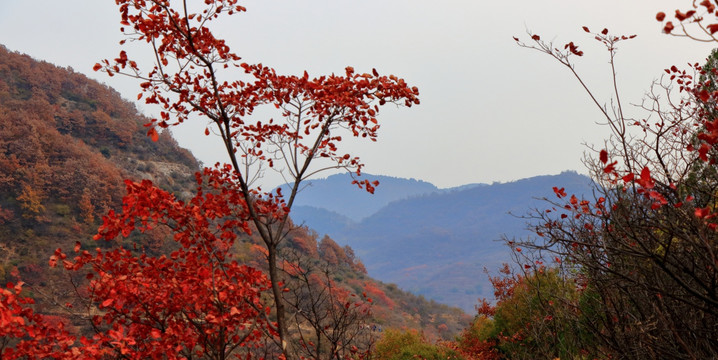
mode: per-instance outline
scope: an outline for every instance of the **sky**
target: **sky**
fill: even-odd
[[[421,105],[410,108],[383,108],[379,117],[381,126],[378,143],[350,142],[351,150],[366,163],[365,172],[428,181],[442,188],[472,183],[502,182],[570,170],[586,173],[581,160],[587,144],[601,145],[609,134],[606,126],[598,125],[600,114],[568,70],[546,55],[516,46],[512,36],[528,39],[527,30],[561,45],[573,40],[585,54],[575,65],[602,103],[610,103],[608,53],[580,27],[587,26],[593,30],[609,29],[613,33],[639,36],[619,45],[617,69],[622,101],[639,104],[650,85],[667,67],[703,61],[713,46],[663,34],[654,14],[659,11],[671,13],[678,7],[689,7],[690,0],[519,0],[509,1],[453,0],[436,1],[420,0],[247,0],[241,3],[249,10],[217,24],[215,35],[226,39],[232,50],[249,62],[259,62],[274,67],[278,73],[301,75],[305,69],[312,76],[342,72],[349,65],[361,73],[376,68],[382,74],[395,74],[420,90]],[[101,59],[117,57],[120,50],[119,13],[113,0],[0,0],[0,43],[11,50],[81,72],[118,90],[126,99],[135,99],[139,89],[137,80],[92,72],[92,66]],[[218,139],[201,135],[207,123],[199,119],[172,130],[179,143],[206,164],[227,160]],[[135,46],[128,49],[129,57],[147,58],[149,47]],[[142,112],[153,117],[160,110],[138,103]],[[280,182],[269,174],[265,186]]]

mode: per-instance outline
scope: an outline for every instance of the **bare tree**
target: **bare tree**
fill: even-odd
[[[344,359],[351,358],[362,359],[368,357],[375,339],[375,334],[371,329],[371,303],[366,294],[355,294],[335,282],[332,275],[337,269],[322,261],[308,257],[297,251],[285,250],[283,269],[287,279],[287,290],[284,294],[284,299],[289,308],[288,313],[295,325],[298,353],[308,359]]]

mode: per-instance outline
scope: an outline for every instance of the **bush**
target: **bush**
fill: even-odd
[[[445,346],[437,344],[436,345],[428,343],[422,335],[416,331],[411,330],[404,332],[393,330],[387,330],[382,338],[376,345],[373,359],[380,360],[404,360],[409,359],[432,360],[445,360],[449,359],[460,360],[466,359],[456,351]]]

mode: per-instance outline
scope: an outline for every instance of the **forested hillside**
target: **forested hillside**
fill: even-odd
[[[117,92],[68,69],[60,69],[49,63],[37,61],[0,47],[0,176],[0,241],[2,245],[3,275],[17,266],[23,276],[30,279],[47,266],[47,260],[56,247],[82,242],[89,243],[103,214],[120,206],[124,190],[123,178],[151,179],[164,188],[185,196],[191,190],[195,172],[200,169],[198,163],[188,151],[180,148],[168,133],[162,133],[157,142],[152,142],[143,132],[143,124],[147,119],[139,115],[133,105],[121,99]]]

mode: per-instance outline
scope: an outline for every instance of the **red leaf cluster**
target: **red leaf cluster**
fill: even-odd
[[[4,345],[0,349],[0,358],[5,359],[101,359],[103,354],[97,347],[90,345],[84,346],[82,350],[74,345],[79,341],[75,336],[70,335],[66,329],[66,320],[59,318],[55,318],[35,313],[31,307],[34,302],[32,299],[21,295],[23,282],[15,284],[9,283],[6,288],[0,290],[0,339]],[[82,338],[80,342],[85,343],[86,339]]]
[[[91,268],[87,293],[101,312],[92,319],[96,327],[106,329],[85,342],[99,349],[108,349],[129,358],[175,358],[200,357],[206,353],[236,353],[237,347],[248,348],[276,332],[266,316],[270,310],[263,303],[262,296],[269,287],[268,279],[263,273],[232,260],[231,248],[238,236],[249,233],[246,205],[236,190],[230,167],[216,169],[206,169],[203,178],[198,174],[198,182],[203,183],[196,196],[186,203],[175,199],[173,195],[156,187],[148,180],[137,183],[128,180],[122,213],[111,212],[104,218],[96,239],[114,240],[121,235],[127,237],[135,231],[145,232],[157,226],[170,227],[179,248],[167,256],[138,255],[124,247],[108,251],[97,248],[94,253],[75,247],[78,256],[71,261],[59,249],[49,262],[52,266],[61,260],[66,270],[74,271]],[[271,201],[263,206],[270,207]]]

